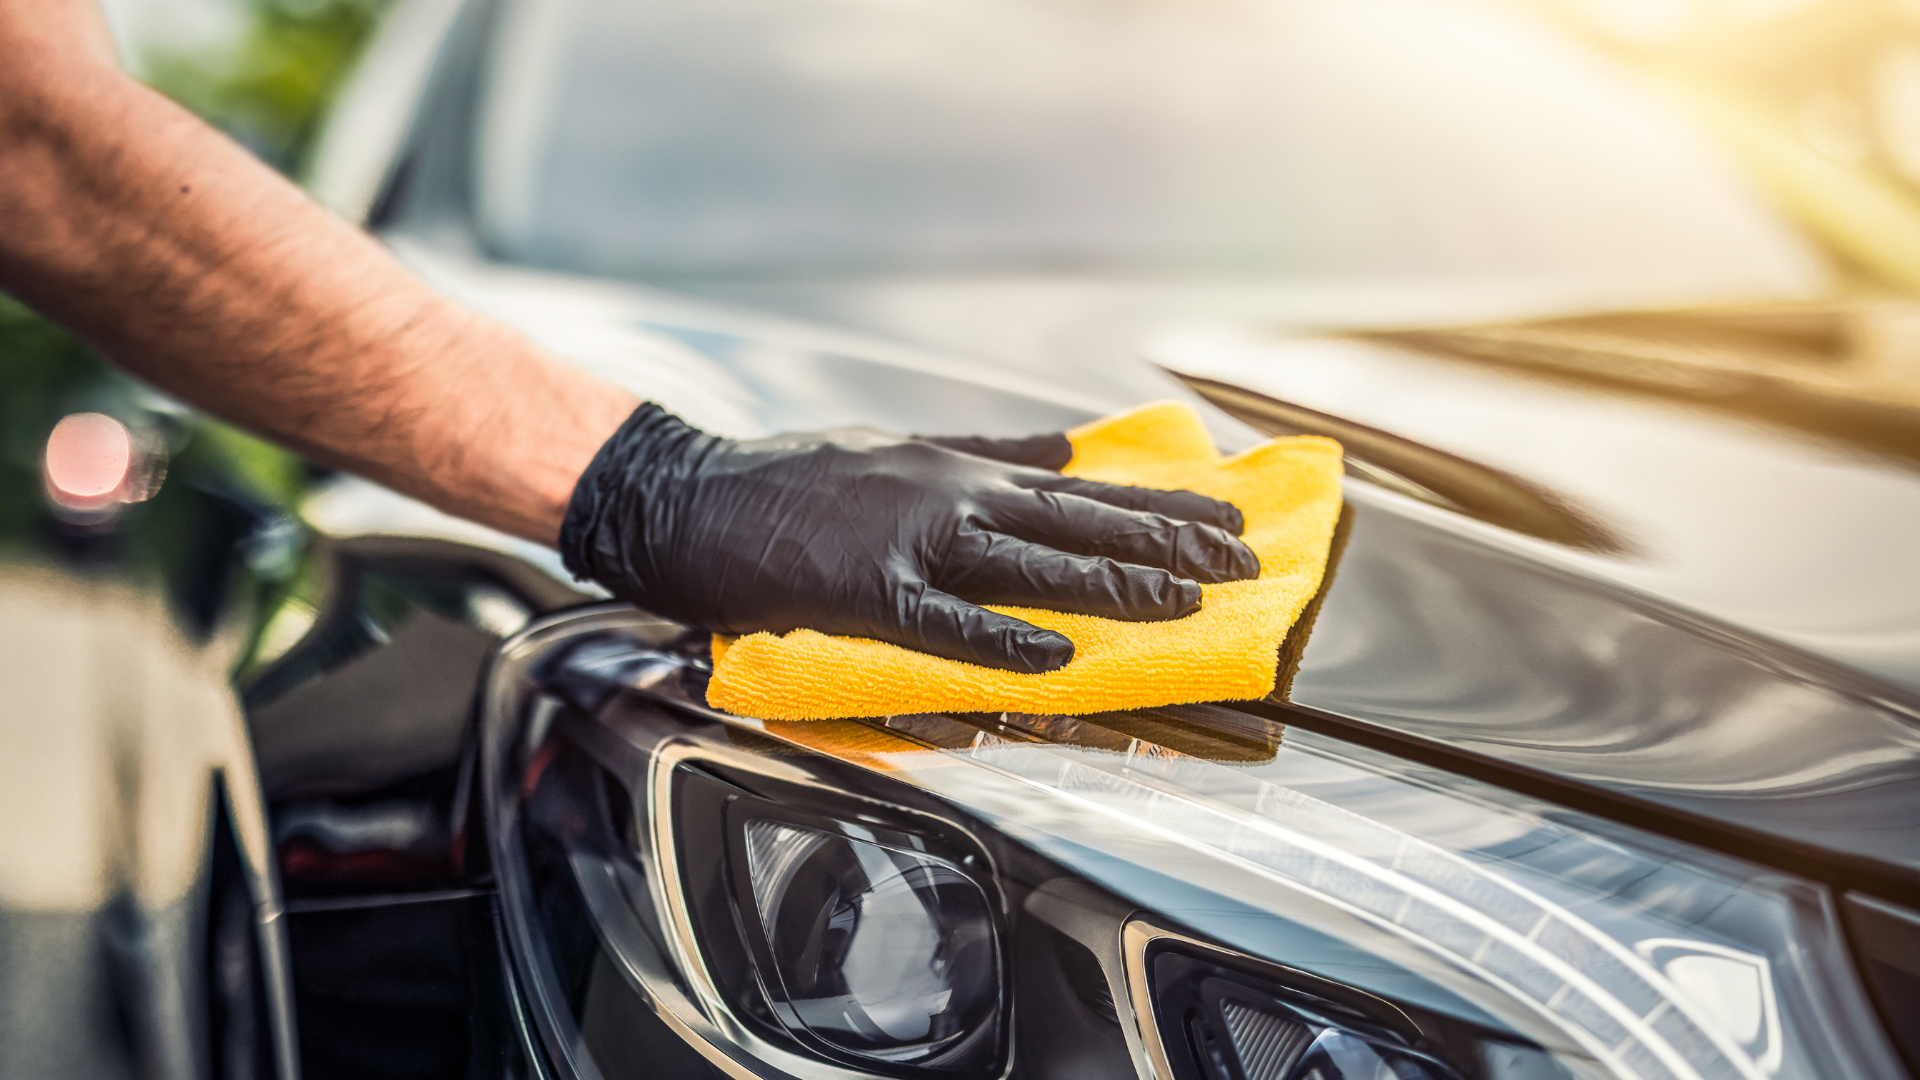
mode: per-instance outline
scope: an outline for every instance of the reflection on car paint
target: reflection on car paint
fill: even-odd
[[[1556,544],[1607,554],[1627,553],[1627,541],[1568,498],[1533,481],[1378,429],[1283,401],[1224,382],[1174,371],[1176,377],[1211,403],[1269,437],[1315,434],[1337,439],[1344,449],[1348,473],[1402,494],[1508,530]]]

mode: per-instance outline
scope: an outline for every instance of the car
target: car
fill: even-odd
[[[1920,1072],[1920,419],[1907,349],[1912,303],[1851,276],[1836,245],[1786,215],[1731,158],[1603,57],[1517,7],[1466,0],[1079,2],[400,0],[338,100],[308,184],[444,292],[722,435],[862,424],[918,434],[1055,432],[1154,399],[1190,401],[1229,452],[1274,434],[1331,434],[1346,447],[1346,501],[1324,584],[1280,649],[1270,698],[1087,715],[947,714],[781,723],[709,708],[710,639],[573,582],[550,551],[459,522],[354,477],[330,477],[293,520],[212,492],[197,512],[205,569],[177,603],[199,640],[239,639],[231,705],[153,608],[124,633],[148,734],[102,721],[103,764],[34,780],[113,827],[60,841],[115,852],[126,885],[87,894],[114,1004],[73,1021],[162,1075],[973,1080],[1415,1080],[1896,1078]]]

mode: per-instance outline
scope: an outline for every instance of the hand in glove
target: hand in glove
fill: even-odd
[[[874,638],[957,660],[1028,673],[1054,670],[1072,659],[1073,643],[1066,636],[975,605],[1018,605],[1139,621],[1180,618],[1200,607],[1200,585],[1258,576],[1258,558],[1236,538],[1244,523],[1234,506],[1193,493],[1110,485],[1053,473],[1072,456],[1064,435],[1015,440],[901,438],[859,428],[737,442],[704,434],[653,404],[640,407],[604,445],[577,484],[560,534],[560,549],[569,570],[656,614],[727,634],[809,628],[825,633]]]

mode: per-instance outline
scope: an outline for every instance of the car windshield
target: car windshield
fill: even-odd
[[[1711,300],[1806,294],[1823,281],[1822,262],[1705,140],[1639,91],[1626,75],[1513,6],[1452,0],[518,0],[501,15],[479,130],[480,223],[488,243],[508,258],[558,268],[654,278],[1020,273],[1411,281],[1551,278],[1662,299]]]

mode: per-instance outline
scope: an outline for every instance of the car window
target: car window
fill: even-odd
[[[1599,58],[1512,7],[1459,0],[522,0],[508,4],[496,38],[478,156],[482,231],[500,253],[536,264],[640,276],[965,273],[1212,275],[1330,279],[1559,279],[1671,298],[1720,300],[1807,292],[1823,280],[1820,260],[1706,143]]]

